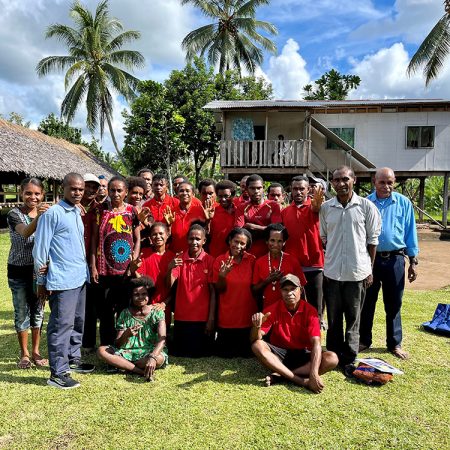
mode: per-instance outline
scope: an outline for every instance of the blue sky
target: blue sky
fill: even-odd
[[[257,18],[272,22],[280,33],[274,38],[278,47],[278,56],[266,55],[264,64],[258,73],[273,83],[276,98],[300,98],[302,86],[319,77],[326,71],[333,68],[345,73],[354,73],[362,78],[361,86],[351,94],[351,98],[450,98],[450,61],[439,79],[426,90],[420,73],[408,79],[405,72],[410,58],[417,47],[443,13],[443,2],[439,0],[274,0],[269,5],[259,8]],[[71,0],[0,0],[0,113],[6,116],[12,111],[20,113],[36,127],[40,120],[50,112],[58,113],[64,93],[63,78],[60,74],[40,79],[34,73],[35,64],[44,56],[66,53],[57,41],[44,40],[43,35],[46,27],[52,23],[70,23],[68,12]],[[110,0],[110,12],[122,21],[126,29],[140,30],[143,38],[133,46],[145,55],[146,68],[136,74],[139,78],[163,81],[173,69],[184,67],[184,55],[179,44],[188,32],[205,23],[205,19],[192,7],[180,5],[179,0]],[[121,111],[125,106],[117,97],[113,124],[120,142],[123,138]],[[74,125],[83,127],[85,116],[82,108],[76,117]],[[105,149],[110,150],[112,146],[106,134],[103,144]],[[96,0],[83,0],[88,7],[95,8]]]

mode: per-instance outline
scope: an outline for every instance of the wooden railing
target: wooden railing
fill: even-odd
[[[226,168],[252,167],[265,168],[282,168],[309,167],[311,156],[311,140],[261,140],[245,141],[225,140],[220,143],[221,167]]]

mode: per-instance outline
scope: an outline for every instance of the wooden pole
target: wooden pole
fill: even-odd
[[[419,180],[419,222],[423,222],[424,218],[423,212],[424,208],[425,196],[425,177],[420,177]]]
[[[447,228],[447,223],[448,205],[449,185],[449,181],[448,176],[449,178],[449,174],[447,171],[444,176],[443,198],[443,206],[442,223],[445,228]]]

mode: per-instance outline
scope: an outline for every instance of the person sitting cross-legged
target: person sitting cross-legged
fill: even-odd
[[[131,303],[129,307],[121,312],[116,324],[117,332],[115,346],[101,346],[97,351],[98,356],[112,366],[144,377],[152,382],[155,369],[164,368],[168,360],[166,345],[166,325],[163,309],[149,304],[154,287],[153,281],[148,277],[144,276],[130,280],[131,296]]]
[[[281,295],[282,299],[266,308],[262,313],[257,313],[252,316],[253,327],[251,331],[252,350],[260,362],[274,373],[266,378],[266,385],[271,385],[283,378],[297,385],[308,388],[315,393],[320,393],[324,387],[321,375],[335,368],[338,363],[338,358],[335,353],[328,351],[322,352],[320,336],[320,325],[317,310],[301,298],[301,282],[294,274],[289,274],[280,279]],[[268,341],[263,340],[263,336],[270,332]]]

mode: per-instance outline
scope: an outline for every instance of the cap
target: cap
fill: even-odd
[[[311,184],[312,183],[317,184],[321,184],[325,192],[327,189],[327,182],[324,180],[320,178],[309,175],[308,178]]]
[[[99,178],[95,175],[91,173],[86,173],[83,177],[84,181],[87,182],[94,182],[100,185],[100,183]]]
[[[282,286],[288,282],[296,286],[297,287],[301,287],[301,283],[298,277],[292,274],[288,274],[286,275],[280,279],[280,286]]]

